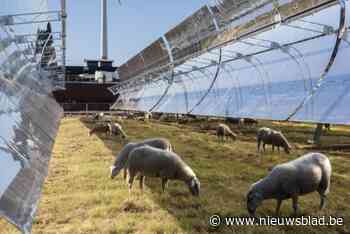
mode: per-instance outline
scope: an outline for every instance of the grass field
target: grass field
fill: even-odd
[[[88,132],[92,124],[77,118],[64,118],[61,124],[53,152],[53,156],[37,214],[33,227],[33,233],[111,233],[206,233],[210,231],[219,233],[350,233],[350,152],[325,152],[330,158],[333,168],[331,191],[326,209],[318,211],[319,197],[317,193],[300,197],[299,202],[302,215],[343,217],[345,222],[344,226],[296,226],[252,227],[242,226],[222,227],[215,231],[210,229],[208,223],[209,216],[218,213],[222,215],[247,216],[245,195],[250,185],[267,174],[269,168],[279,163],[293,159],[307,152],[302,148],[307,139],[311,138],[313,129],[311,125],[295,125],[275,123],[263,123],[284,131],[295,149],[290,155],[283,153],[272,153],[269,146],[267,152],[261,156],[256,153],[255,129],[234,130],[239,133],[239,140],[233,143],[219,144],[213,134],[202,129],[210,126],[206,123],[194,123],[183,125],[153,121],[148,123],[126,119],[123,124],[131,140],[140,140],[151,137],[165,137],[171,140],[176,152],[193,168],[201,182],[201,193],[199,198],[191,197],[187,188],[182,182],[171,181],[166,192],[162,194],[160,188],[160,180],[155,178],[146,178],[146,188],[142,195],[136,182],[130,197],[126,184],[119,174],[115,180],[109,179],[109,168],[122,145],[116,137],[111,138],[101,135],[89,137]],[[350,131],[346,128],[340,127],[334,129],[323,137],[323,143],[350,143]],[[258,216],[274,216],[275,201],[266,201],[257,211]],[[281,216],[292,216],[291,201],[287,201],[282,204]],[[18,233],[13,227],[0,220],[0,233]],[[215,126],[215,122],[209,124]]]

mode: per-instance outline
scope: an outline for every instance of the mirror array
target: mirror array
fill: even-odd
[[[38,0],[34,1],[4,0],[0,12],[0,142],[0,163],[1,167],[0,178],[0,215],[6,219],[24,233],[30,233],[32,224],[41,192],[42,186],[47,175],[48,166],[54,141],[63,112],[52,96],[52,90],[58,88],[64,88],[64,79],[62,65],[59,48],[61,39],[59,32],[54,32],[60,21],[60,11],[49,11],[46,1]]]
[[[349,1],[311,1],[307,0],[291,1],[241,1],[222,0],[212,2],[200,10],[163,36],[161,40],[164,45],[159,47],[156,53],[150,46],[120,67],[124,70],[119,76],[124,81],[110,89],[119,97],[113,108],[160,112],[230,117],[247,117],[263,119],[301,121],[323,123],[350,124],[349,116],[350,112],[346,105],[350,99],[350,84],[348,80],[349,73],[346,57],[350,55],[348,36],[349,12]],[[157,65],[148,66],[148,57],[154,61],[162,61]],[[133,63],[143,56],[146,62]],[[191,27],[199,30],[190,31]]]

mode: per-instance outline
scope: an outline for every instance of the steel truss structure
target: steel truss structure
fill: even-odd
[[[64,1],[62,1],[62,9],[51,11],[40,6],[44,1],[17,2],[13,0],[2,2],[2,7],[11,6],[17,9],[9,8],[5,12],[16,11],[23,6],[29,6],[28,11],[9,15],[0,15],[0,152],[0,163],[1,167],[0,186],[0,215],[16,226],[22,233],[30,233],[37,206],[41,193],[41,189],[47,174],[48,166],[54,141],[63,112],[52,96],[52,90],[64,88],[65,56],[65,12]],[[35,2],[40,9],[34,6]]]
[[[242,1],[238,6],[236,1],[223,0],[213,2],[204,7],[173,29],[164,35],[162,40],[158,40],[120,67],[119,76],[124,81],[109,90],[120,97],[112,108],[131,109],[172,113],[189,113],[201,115],[248,117],[268,119],[350,124],[349,116],[350,112],[345,106],[350,97],[350,87],[346,77],[350,75],[345,61],[350,52],[348,43],[349,3],[344,0],[318,1],[302,0],[280,1]]]

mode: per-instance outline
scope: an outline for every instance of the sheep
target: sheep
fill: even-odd
[[[244,124],[248,126],[252,126],[252,128],[255,124],[255,127],[258,123],[259,122],[255,119],[251,118],[244,118]]]
[[[238,125],[240,120],[240,118],[226,117],[225,120],[226,122],[231,124]]]
[[[175,153],[159,149],[149,146],[143,146],[137,148],[130,152],[129,161],[127,166],[129,175],[128,186],[129,184],[129,194],[132,188],[134,177],[138,174],[140,174],[140,189],[143,190],[144,178],[145,176],[152,177],[160,177],[162,181],[162,191],[164,192],[168,180],[180,180],[186,183],[190,191],[193,196],[199,196],[200,184],[198,179],[192,169]]]
[[[111,123],[111,122],[107,124],[109,131],[110,136],[114,135],[118,135],[122,137],[122,139],[126,139],[127,137],[127,136],[122,127],[119,123]]]
[[[325,128],[327,131],[331,131],[331,125],[329,123],[325,123],[327,124],[324,124]]]
[[[117,156],[112,166],[111,167],[111,179],[112,179],[119,174],[120,170],[124,169],[124,179],[126,179],[127,169],[126,170],[126,165],[128,161],[130,152],[134,149],[141,146],[148,145],[153,147],[170,151],[173,151],[173,148],[171,144],[168,139],[162,138],[152,138],[136,143],[129,143],[124,146]]]
[[[93,120],[97,121],[103,119],[104,115],[104,113],[102,112],[98,113],[95,113],[93,116]]]
[[[309,153],[292,161],[275,166],[270,172],[269,175],[255,183],[251,186],[247,194],[247,209],[250,215],[255,216],[255,212],[258,206],[260,206],[263,200],[272,199],[277,199],[276,215],[278,215],[282,201],[291,198],[293,202],[294,215],[296,215],[298,211],[298,196],[307,194],[316,191],[320,194],[320,209],[324,209],[326,196],[330,192],[331,165],[329,159],[324,155],[320,153]]]
[[[238,122],[238,126],[241,128],[243,128],[245,123],[244,118],[240,118]]]
[[[243,126],[252,127],[255,125],[255,127],[258,123],[258,121],[254,119],[250,118],[240,118],[239,121],[239,127],[245,127]]]
[[[263,143],[263,149],[265,152],[265,145],[268,144],[272,145],[272,149],[274,152],[274,147],[277,146],[278,150],[279,151],[280,151],[280,147],[284,147],[285,152],[289,154],[292,148],[285,136],[280,132],[278,131],[273,130],[269,128],[263,127],[258,130],[257,135],[257,151],[260,152],[260,146],[262,141]]]
[[[98,125],[96,126],[90,130],[88,135],[90,136],[95,133],[98,132],[105,133],[106,135],[108,134],[110,130],[109,131],[109,126],[107,125]]]
[[[145,112],[144,115],[143,119],[144,121],[148,121],[148,120],[152,119],[152,113],[150,112]]]
[[[225,140],[225,136],[227,139],[228,137],[232,139],[234,141],[236,140],[237,136],[236,134],[232,132],[230,128],[225,124],[219,124],[216,130],[216,134],[217,136],[219,141],[223,142]]]

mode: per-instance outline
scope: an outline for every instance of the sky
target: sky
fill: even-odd
[[[114,59],[114,65],[118,66],[123,63],[160,37],[165,33],[208,2],[208,0],[194,0],[190,1],[186,0],[149,0],[145,1],[137,0],[122,0],[122,5],[118,5],[118,0],[108,0],[108,24],[109,33],[108,37],[109,41],[109,59]],[[67,0],[68,23],[67,24],[67,65],[82,65],[84,59],[95,59],[100,57],[100,0]]]

